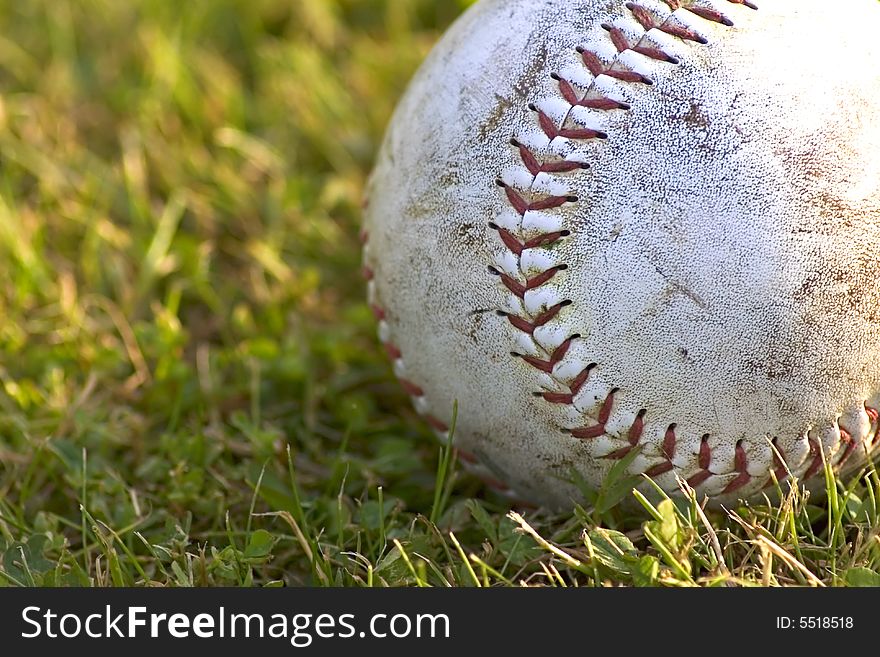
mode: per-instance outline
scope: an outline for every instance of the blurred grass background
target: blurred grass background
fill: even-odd
[[[793,500],[787,507],[752,510],[714,531],[691,510],[662,505],[647,522],[577,510],[564,517],[533,513],[530,522],[577,558],[567,560],[471,479],[443,470],[443,458],[396,385],[376,341],[360,278],[358,227],[361,190],[391,111],[414,69],[467,0],[213,0],[209,2],[82,0],[33,0],[0,4],[0,585],[175,585],[593,584],[842,583],[878,582],[876,485],[833,490],[830,508]],[[802,565],[797,567],[760,542],[761,537]]]
[[[136,529],[158,543],[180,533],[203,543],[218,535],[244,530],[256,480],[265,462],[264,494],[290,495],[276,480],[287,473],[285,445],[293,442],[303,485],[338,490],[426,476],[435,446],[415,439],[418,426],[379,411],[406,408],[375,342],[373,321],[363,302],[358,235],[360,193],[390,112],[416,66],[464,3],[417,1],[214,0],[204,3],[38,0],[0,5],[0,507],[9,545],[39,528],[81,550],[97,539],[89,526],[83,547],[79,507],[126,534]],[[432,500],[432,491],[419,482],[406,488]]]

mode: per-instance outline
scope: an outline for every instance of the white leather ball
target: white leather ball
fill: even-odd
[[[431,425],[446,438],[457,402],[456,445],[477,470],[528,500],[561,508],[582,497],[583,484],[596,489],[621,459],[630,475],[647,474],[666,490],[677,490],[676,474],[717,504],[758,496],[777,480],[821,483],[824,458],[841,472],[863,465],[876,446],[880,384],[880,4],[874,0],[484,0],[467,11],[442,39],[415,77],[391,121],[367,192],[365,262],[371,303],[397,376]]]

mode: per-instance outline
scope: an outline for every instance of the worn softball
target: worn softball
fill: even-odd
[[[454,443],[475,469],[522,498],[560,508],[582,499],[585,486],[598,491],[611,470],[647,475],[666,490],[676,490],[679,476],[717,505],[755,497],[781,482],[821,483],[824,461],[843,473],[865,464],[877,444],[880,371],[880,4],[876,0],[483,0],[468,11],[448,32],[416,75],[392,120],[368,189],[364,237],[370,299],[397,376],[429,423],[445,438],[457,407]]]

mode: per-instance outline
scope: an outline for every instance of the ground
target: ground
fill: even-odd
[[[0,5],[0,585],[166,586],[393,585],[809,585],[880,584],[880,479],[874,471],[844,483],[827,476],[828,500],[791,495],[781,502],[703,514],[694,502],[648,504],[638,513],[584,506],[559,515],[511,505],[462,472],[453,454],[440,448],[410,408],[379,347],[360,276],[358,231],[361,191],[394,103],[433,42],[467,2],[416,0],[143,2],[34,0]]]

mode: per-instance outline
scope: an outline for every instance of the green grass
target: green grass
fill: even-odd
[[[558,516],[534,509],[514,514],[437,446],[396,385],[377,342],[360,281],[358,230],[361,191],[390,112],[416,66],[465,2],[417,0],[142,2],[34,0],[0,5],[0,585],[321,585],[542,586],[771,584],[830,585],[880,583],[880,482],[873,472],[847,486],[829,479],[829,502],[790,496],[780,505],[757,505],[707,517],[691,502],[650,506],[639,515],[582,508]]]

